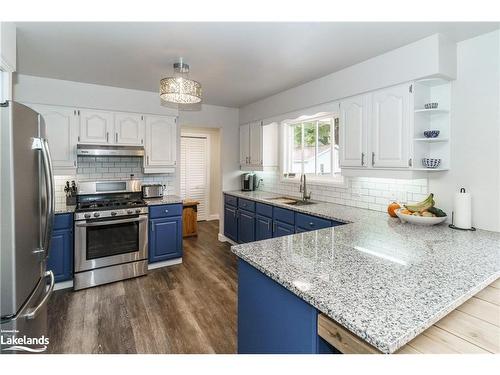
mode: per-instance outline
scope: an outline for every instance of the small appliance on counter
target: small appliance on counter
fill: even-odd
[[[253,173],[245,173],[241,175],[241,187],[242,191],[254,191],[256,188],[256,175]]]
[[[142,185],[142,196],[144,199],[153,198],[159,198],[163,197],[165,186],[161,184],[145,184],[147,185]]]

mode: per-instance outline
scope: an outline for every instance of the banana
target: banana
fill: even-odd
[[[435,203],[433,197],[433,193],[431,193],[426,199],[418,203],[410,204],[405,206],[409,211],[414,212],[422,212],[434,206]]]

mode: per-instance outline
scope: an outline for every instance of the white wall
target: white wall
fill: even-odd
[[[185,111],[180,114],[179,122],[181,127],[212,128],[220,128],[220,154],[222,177],[222,190],[234,190],[240,189],[239,180],[239,176],[241,172],[239,169],[239,137],[238,114],[238,109],[232,108],[213,106],[204,106],[203,111]],[[220,198],[219,210],[220,226],[220,233],[223,233],[223,202]]]
[[[472,194],[473,222],[474,227],[490,230],[500,231],[500,118],[499,110],[500,96],[500,29],[499,30],[457,43],[457,80],[452,83],[451,142],[451,170],[443,174],[431,174],[429,181],[429,190],[438,196],[440,205],[448,212],[452,212],[454,192],[463,187]]]
[[[448,41],[443,35],[436,34],[431,36],[331,74],[277,94],[240,108],[240,124],[266,119],[274,116],[336,100],[369,91],[433,75],[440,75],[451,78],[456,76],[456,55],[455,44]]]
[[[208,105],[202,105],[199,111],[178,111],[161,105],[158,93],[145,91],[119,88],[39,77],[24,75],[15,75],[14,80],[14,99],[20,102],[59,105],[144,113],[163,115],[179,115],[178,126],[187,126],[211,128],[219,128],[221,137],[221,158],[222,190],[229,190],[239,188],[239,142],[238,109],[232,108]],[[175,189],[176,194],[180,189],[180,180],[176,176]],[[222,204],[219,211],[222,217]]]

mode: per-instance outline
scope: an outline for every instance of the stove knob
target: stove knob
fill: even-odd
[[[92,215],[97,218],[100,216],[100,213],[96,212]]]
[[[115,211],[111,212],[111,216],[116,216],[117,214],[117,212],[113,212]]]
[[[133,210],[129,209],[127,210],[127,214],[132,214],[133,212]]]
[[[90,213],[85,213],[84,215],[84,219],[85,217],[87,219],[91,217]]]
[[[141,213],[141,209],[136,209],[135,212],[136,213],[138,214]]]

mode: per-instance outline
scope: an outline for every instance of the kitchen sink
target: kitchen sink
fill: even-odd
[[[298,206],[302,206],[315,204],[315,202],[307,201],[305,201],[293,198],[285,197],[277,197],[273,198],[265,198],[268,200],[284,204]]]

